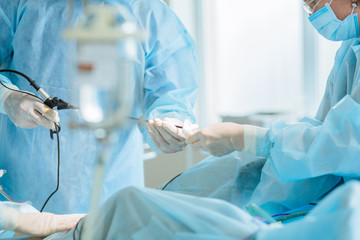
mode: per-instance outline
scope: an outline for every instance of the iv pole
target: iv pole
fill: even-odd
[[[84,239],[92,239],[92,232],[97,220],[94,213],[98,208],[102,187],[105,168],[107,161],[110,156],[110,143],[112,142],[114,130],[124,125],[131,109],[132,96],[135,81],[132,69],[136,55],[136,42],[145,40],[146,36],[144,32],[138,30],[132,17],[128,10],[124,7],[120,5],[93,4],[85,4],[84,9],[86,17],[77,27],[64,31],[65,38],[76,40],[77,44],[77,75],[75,81],[77,82],[79,99],[80,111],[85,124],[72,123],[70,127],[93,129],[97,141],[102,144],[102,150],[97,159],[91,200],[90,211],[85,222],[84,230],[85,232]],[[107,77],[100,79],[101,73],[107,73]],[[123,18],[122,24],[118,24],[119,15]],[[119,56],[119,52],[123,55]]]

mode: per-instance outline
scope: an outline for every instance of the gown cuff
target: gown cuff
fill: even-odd
[[[254,126],[245,126],[244,131],[244,152],[250,153],[250,154],[262,157],[268,157],[270,150],[271,144],[269,134],[269,129],[267,128],[258,127]]]

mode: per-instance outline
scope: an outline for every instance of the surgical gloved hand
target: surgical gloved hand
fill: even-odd
[[[186,142],[193,146],[197,146],[215,156],[219,157],[230,153],[234,151],[241,151],[244,146],[244,126],[239,124],[231,123],[221,123],[204,128],[197,131],[192,134],[187,138]]]
[[[186,137],[183,132],[181,128],[175,126],[183,126],[183,122],[177,119],[171,118],[165,118],[162,120],[155,118],[154,120],[150,120],[146,125],[148,131],[157,148],[164,153],[174,153],[183,150],[186,146]]]
[[[37,236],[47,236],[54,233],[59,232],[67,231],[75,227],[78,221],[86,215],[80,214],[58,215],[44,212],[42,213],[20,213],[17,220],[14,231],[25,234]]]
[[[54,233],[58,232],[67,231],[76,226],[77,222],[85,215],[81,214],[59,215],[48,213],[23,213],[13,208],[3,205],[0,207],[0,211],[1,227],[5,230],[14,231],[25,234],[37,236],[47,236]]]
[[[7,89],[5,90],[10,91],[4,94],[7,96],[2,99],[4,110],[11,120],[15,125],[24,128],[33,128],[39,125],[54,130],[55,126],[54,122],[57,123],[60,121],[58,114],[58,112],[51,109],[35,97],[31,96],[27,94],[13,91]]]

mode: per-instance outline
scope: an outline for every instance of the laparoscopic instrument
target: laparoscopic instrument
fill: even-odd
[[[57,108],[57,110],[74,109],[78,109],[78,108],[56,97],[53,98],[43,89],[33,80],[30,77],[23,73],[15,70],[7,69],[0,69],[0,73],[4,72],[16,74],[21,76],[29,82],[32,87],[36,90],[40,97],[40,98],[36,96],[31,93],[24,91],[12,89],[8,87],[0,81],[0,84],[4,87],[10,90],[24,93],[32,96],[37,98],[50,108],[52,109]],[[56,131],[50,130],[50,136],[53,140],[53,135]],[[57,127],[59,132],[61,129],[60,125],[56,124],[55,124]]]
[[[24,77],[37,92],[41,98],[41,99],[44,103],[46,105],[52,109],[57,107],[57,110],[72,109],[78,109],[78,108],[56,97],[53,98],[33,80],[25,74],[15,70],[5,69],[0,69],[0,73],[3,72],[7,72],[16,74],[21,76]],[[2,86],[6,87],[5,85]]]
[[[76,110],[78,108],[56,97],[53,98],[44,90],[33,80],[25,74],[15,70],[5,69],[1,69],[0,72],[6,72],[16,74],[21,76],[27,80],[30,84],[36,90],[40,97],[37,96],[29,92],[14,89],[10,88],[1,81],[0,80],[0,84],[4,87],[12,91],[20,92],[37,98],[50,108],[52,109],[57,108],[57,110],[72,109]],[[57,192],[59,188],[60,170],[60,138],[59,140],[60,125],[54,122],[55,126],[55,130],[50,130],[50,136],[52,140],[54,132],[57,137],[58,158],[57,177],[57,184],[56,188],[49,196],[41,208],[40,212],[42,212],[48,202],[53,195]],[[4,197],[10,201],[15,201],[8,196],[3,190],[2,186],[0,186],[0,192]]]
[[[141,118],[132,117],[128,117],[128,119],[134,120],[141,124],[149,122],[149,120]],[[183,127],[184,126],[176,125],[174,126],[177,128],[182,129]]]

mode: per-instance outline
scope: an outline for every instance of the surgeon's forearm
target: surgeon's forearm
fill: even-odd
[[[335,175],[356,178],[360,177],[360,165],[358,159],[360,152],[360,140],[359,135],[360,123],[358,120],[360,116],[360,104],[349,96],[345,96],[341,101],[331,108],[321,125],[313,124],[309,121],[299,122],[287,125],[278,131],[279,133],[275,136],[271,136],[274,141],[274,145],[271,154],[272,167],[282,182],[286,182],[295,181],[327,175]],[[296,171],[289,171],[289,169],[296,169]]]

